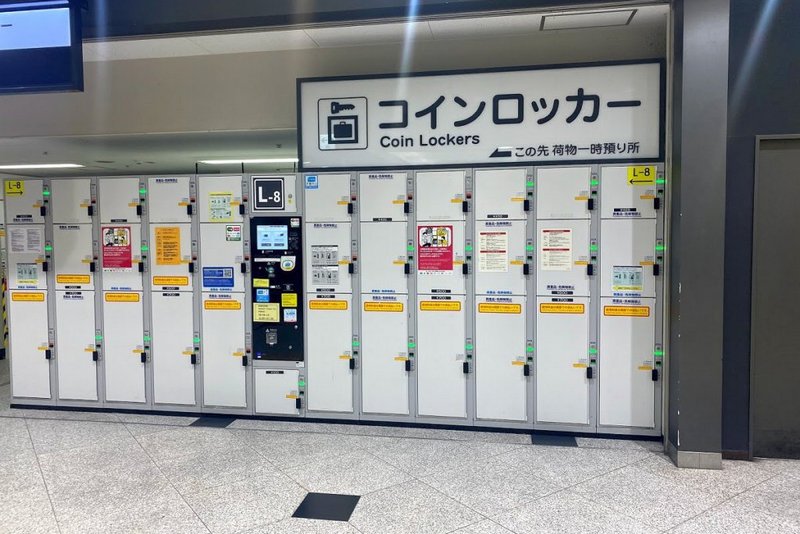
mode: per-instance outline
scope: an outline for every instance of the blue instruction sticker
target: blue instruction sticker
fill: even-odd
[[[234,272],[232,267],[204,267],[202,271],[202,284],[204,288],[230,289],[234,287]]]
[[[256,288],[256,302],[261,303],[266,303],[270,302],[270,298],[269,289],[264,288],[262,289]]]
[[[319,185],[318,180],[318,176],[316,175],[309,175],[305,177],[305,189],[318,189]]]

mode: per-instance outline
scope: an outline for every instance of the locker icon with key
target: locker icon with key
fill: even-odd
[[[364,97],[342,97],[319,99],[317,110],[319,141],[319,150],[362,150],[368,147],[368,100]]]

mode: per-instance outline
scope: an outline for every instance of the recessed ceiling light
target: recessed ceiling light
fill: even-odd
[[[297,158],[262,158],[260,159],[235,159],[213,160],[202,160],[198,163],[205,164],[214,165],[237,164],[247,164],[270,163],[296,163],[300,160]]]
[[[0,165],[0,170],[16,170],[39,169],[55,169],[78,168],[83,168],[83,165],[70,163],[54,163],[52,164],[20,164]]]
[[[570,13],[550,15],[546,15],[542,18],[541,23],[540,30],[544,31],[555,30],[598,28],[616,26],[624,26],[630,24],[637,10],[631,10],[601,11],[577,13]]]

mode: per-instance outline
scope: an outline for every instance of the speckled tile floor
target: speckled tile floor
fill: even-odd
[[[654,443],[580,438],[576,447],[530,445],[530,436],[515,434],[241,420],[224,429],[189,426],[195,418],[21,410],[9,409],[8,386],[0,387],[0,533],[151,533],[447,533],[476,534],[561,532],[800,533],[800,461],[725,462],[722,471],[677,470]],[[292,518],[292,514],[309,492],[357,495],[362,496],[348,522]]]

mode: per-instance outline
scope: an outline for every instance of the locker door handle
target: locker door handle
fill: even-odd
[[[523,202],[523,210],[524,212],[528,212],[530,211],[531,203],[529,199],[525,199]]]
[[[240,265],[240,269],[242,274],[246,274],[247,272],[247,264],[246,262],[242,262]]]
[[[42,217],[46,217],[47,211],[47,210],[46,206],[42,205],[44,206],[40,206],[40,216]]]
[[[595,369],[591,366],[588,366],[586,369],[586,378],[589,379],[593,379],[593,369]]]
[[[661,206],[661,198],[659,197],[655,197],[653,200],[653,204],[654,210],[660,210]]]
[[[355,358],[350,358],[349,361],[349,369],[351,370],[355,370],[356,368],[356,362]]]
[[[348,273],[350,274],[354,274],[355,272],[355,264],[351,262],[351,263],[348,264]]]
[[[248,365],[248,358],[245,354],[245,356],[242,356],[242,365],[243,367],[247,367]]]
[[[142,352],[141,355],[141,363],[144,364],[147,362],[147,354],[146,352]]]
[[[469,362],[465,361],[462,365],[462,369],[464,374],[469,374],[470,372],[470,367]]]
[[[93,261],[89,263],[89,271],[92,273],[96,272],[96,263]]]
[[[47,272],[49,270],[49,266],[48,263],[50,263],[46,261],[42,263],[42,270],[43,272]]]
[[[404,265],[404,274],[409,275],[411,272],[411,264],[407,262]]]
[[[530,273],[530,264],[528,263],[524,263],[523,266],[523,275],[528,276]]]
[[[191,365],[197,365],[197,356],[196,354],[192,354],[190,357],[190,361]]]
[[[244,214],[245,216],[245,207],[244,203],[240,203],[239,206],[239,214],[243,216]]]
[[[88,207],[87,205],[87,214],[89,217],[93,217],[94,215],[94,207],[93,205],[89,205]]]
[[[302,399],[297,397],[295,405],[297,410],[301,410],[302,408]]]
[[[95,362],[99,361],[99,352],[95,350],[95,351],[92,352],[92,360]]]
[[[347,213],[351,215],[354,214],[354,203],[352,202],[348,202],[347,207]]]
[[[191,275],[192,274],[196,271],[195,270],[194,262],[189,262],[188,265],[188,271]]]
[[[587,276],[593,276],[594,274],[594,264],[588,262],[586,272]]]
[[[659,276],[660,274],[660,264],[656,263],[654,263],[653,266],[653,276]]]
[[[187,211],[187,215],[192,216],[193,214],[193,205],[190,203],[186,205]]]
[[[466,276],[467,275],[469,274],[469,264],[465,263],[463,263],[462,266],[462,274]]]
[[[143,208],[141,204],[137,204],[136,207],[136,215],[140,217],[142,216],[143,212]]]
[[[587,210],[592,211],[595,209],[595,205],[594,198],[589,198],[587,201]]]
[[[530,376],[530,364],[525,363],[523,367],[523,373],[526,377]]]
[[[48,349],[46,350],[45,351],[45,359],[47,360],[51,360],[52,358],[52,350]]]
[[[409,214],[411,211],[411,207],[410,202],[406,201],[403,206],[403,210],[405,214]]]
[[[651,374],[651,378],[653,382],[657,382],[659,379],[659,370],[657,369],[652,369]]]
[[[406,359],[405,362],[405,371],[407,372],[411,372],[413,368],[412,366],[412,362],[410,359]]]
[[[469,202],[465,200],[463,201],[462,202],[462,212],[464,213],[468,213],[469,211]]]
[[[144,271],[144,261],[140,261],[138,264],[138,272],[143,273]]]

